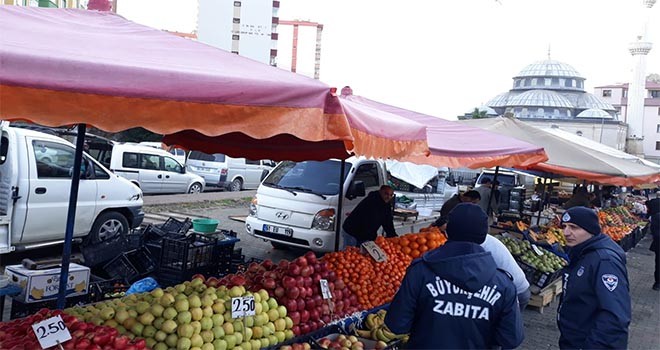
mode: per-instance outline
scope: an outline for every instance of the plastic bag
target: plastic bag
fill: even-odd
[[[126,295],[137,293],[149,292],[159,287],[159,285],[155,279],[151,277],[147,277],[133,283],[127,291]]]

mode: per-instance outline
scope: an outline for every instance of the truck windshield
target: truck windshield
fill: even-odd
[[[289,161],[285,161],[278,165],[267,177],[262,184],[266,186],[325,195],[335,195],[339,193],[339,185],[340,161],[333,160],[321,161],[323,162],[313,161],[295,162]],[[345,179],[351,168],[351,163],[346,163],[344,178]]]
[[[497,177],[497,180],[500,184],[500,186],[509,187],[515,187],[516,183],[515,176],[513,175],[499,173]],[[494,178],[494,173],[484,173],[481,178],[490,178],[492,181]]]

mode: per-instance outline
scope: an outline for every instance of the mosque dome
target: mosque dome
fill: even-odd
[[[529,90],[509,99],[507,106],[538,107],[570,108],[574,108],[569,100],[560,94],[549,90]]]
[[[591,108],[593,109],[588,109],[583,111],[576,116],[576,118],[588,118],[607,119],[613,119],[613,116],[611,115],[607,112],[601,109]]]
[[[508,105],[508,101],[512,95],[508,92],[506,92],[499,95],[498,95],[486,103],[486,105],[493,108],[501,107],[505,107]]]
[[[537,61],[523,68],[514,78],[525,77],[554,77],[575,78],[584,79],[578,71],[571,66],[565,63],[549,59],[547,60]]]
[[[594,95],[590,93],[584,93],[579,96],[576,107],[579,109],[596,109],[608,111],[615,111],[615,108],[609,103]]]

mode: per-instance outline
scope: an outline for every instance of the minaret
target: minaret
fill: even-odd
[[[649,22],[648,17],[644,21],[644,26],[642,31],[642,35],[637,36],[637,40],[629,45],[629,51],[633,57],[634,61],[634,65],[628,91],[626,119],[628,125],[627,152],[633,154],[640,156],[644,155],[643,143],[644,133],[644,106],[646,94],[646,64],[647,56],[652,48],[652,43],[648,41],[647,32]],[[647,13],[654,5],[657,0],[642,0],[643,4],[646,8]]]

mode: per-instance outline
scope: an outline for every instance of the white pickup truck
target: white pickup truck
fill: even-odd
[[[246,220],[246,230],[248,234],[270,241],[274,247],[295,246],[322,252],[334,251],[335,241],[335,226],[339,195],[340,161],[336,160],[295,162],[285,161],[279,163],[262,182],[250,207],[249,215]],[[370,191],[378,190],[381,185],[387,184],[387,173],[383,162],[364,158],[349,158],[345,164],[342,213],[344,219]],[[409,219],[403,221],[395,220],[395,228],[399,234],[415,232],[436,220],[434,215],[415,220]],[[416,199],[418,194],[395,192],[396,196],[405,195]],[[442,196],[441,194],[428,193],[422,196],[427,198]],[[439,210],[442,203],[441,199],[433,209]]]
[[[0,254],[62,243],[65,233],[75,146],[58,136],[11,126],[6,122],[1,122],[0,130]],[[74,230],[74,238],[85,238],[87,243],[94,244],[127,232],[141,223],[144,217],[142,193],[139,188],[127,180],[112,173],[91,157],[85,153],[82,169]]]

